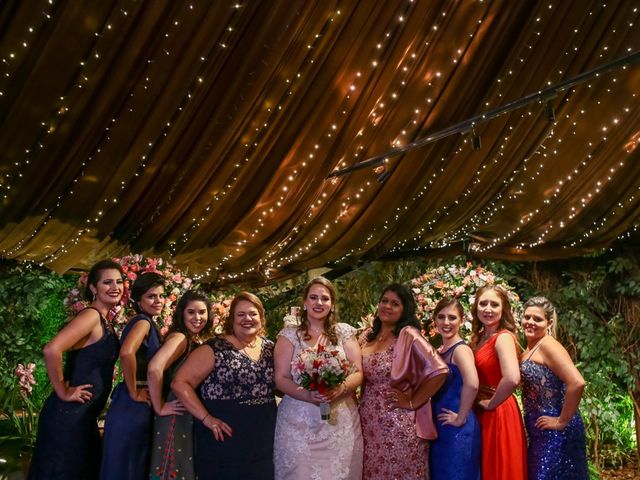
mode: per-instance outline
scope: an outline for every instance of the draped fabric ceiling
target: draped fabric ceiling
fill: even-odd
[[[388,160],[385,171],[366,168],[338,178],[325,178],[333,171],[383,153],[640,49],[640,5],[637,1],[323,0],[146,0],[4,0],[0,8],[0,257],[39,262],[57,271],[87,267],[96,260],[130,252],[161,256],[212,282],[255,282],[287,277],[314,267],[343,267],[365,260],[418,255],[439,256],[469,250],[479,257],[525,260],[571,257],[600,248],[634,229],[640,217],[640,67],[636,64],[607,73],[556,95],[550,102],[556,118],[538,101],[476,126],[482,148],[473,149],[470,135],[458,133]]]

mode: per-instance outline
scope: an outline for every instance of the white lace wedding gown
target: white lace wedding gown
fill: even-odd
[[[313,404],[295,399],[285,395],[278,408],[274,448],[275,480],[360,480],[362,475],[363,445],[359,413],[353,398],[342,398],[331,403],[330,421],[322,420],[319,407]],[[295,327],[286,327],[277,334],[286,338],[295,346],[292,360],[296,358],[300,351],[309,347],[298,335]],[[343,343],[350,338],[355,338],[355,329],[347,324],[340,323],[335,326],[338,338],[337,349],[344,355]]]

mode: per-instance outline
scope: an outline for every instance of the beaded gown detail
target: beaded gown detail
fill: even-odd
[[[276,414],[273,356],[274,343],[262,337],[261,355],[256,362],[222,337],[216,337],[205,343],[213,350],[215,357],[215,367],[198,388],[199,395],[208,412],[228,424],[233,431],[233,435],[229,437],[225,435],[224,442],[216,441],[211,430],[203,425],[201,421],[194,421],[195,453],[195,471],[197,480],[266,480],[273,479],[273,443]]]
[[[112,385],[113,369],[118,356],[119,344],[117,337],[104,318],[99,316],[104,335],[96,342],[80,349],[67,351],[64,377],[71,387],[91,383],[92,398],[84,403],[63,401],[53,392],[47,399],[41,412],[36,443],[29,476],[30,480],[50,479],[67,480],[85,479],[89,480],[98,478],[101,455],[101,447],[97,419],[106,404]]]
[[[360,480],[362,473],[362,438],[360,420],[357,407],[352,397],[343,397],[331,403],[330,421],[322,420],[319,407],[314,404],[295,399],[286,394],[279,405],[275,436],[275,449],[274,458],[276,478],[280,480]],[[286,327],[277,334],[286,338],[294,345],[293,360],[303,350],[310,347],[298,333],[296,327]],[[355,328],[343,323],[337,323],[336,328],[339,343],[333,346],[344,356],[343,342],[355,337]]]
[[[584,427],[580,414],[576,413],[563,430],[541,430],[534,425],[539,416],[558,417],[562,411],[565,395],[566,386],[549,368],[527,359],[520,364],[523,383],[523,402],[525,414],[525,423],[529,439],[528,456],[528,468],[529,480],[551,480],[555,479],[572,480],[585,480],[589,479],[586,453],[586,444]]]
[[[481,435],[480,426],[474,412],[470,412],[464,425],[460,427],[449,425],[444,425],[437,419],[437,415],[445,408],[455,412],[459,412],[463,381],[459,368],[451,362],[455,349],[461,345],[465,345],[464,341],[460,341],[441,354],[450,370],[444,385],[432,398],[433,413],[439,437],[430,444],[430,460],[431,480],[480,480],[481,442]]]
[[[527,476],[526,455],[526,440],[522,417],[515,396],[511,396],[491,412],[477,408],[476,413],[481,426],[482,438],[482,480],[526,480]],[[486,386],[495,389],[502,378],[499,360],[495,348],[496,340],[502,335],[509,335],[516,344],[516,341],[508,331],[502,330],[492,337],[474,353],[480,386]]]
[[[363,480],[423,480],[428,478],[428,456],[429,442],[416,436],[415,414],[411,411],[400,408],[390,410],[385,400],[385,392],[390,389],[391,370],[396,339],[387,350],[363,356],[364,380],[360,405],[360,413],[364,443],[364,463]],[[366,332],[362,335],[361,344],[363,346]]]
[[[148,403],[134,401],[131,397],[125,383],[121,382],[113,391],[111,404],[107,412],[105,423],[104,450],[100,474],[100,480],[148,480],[149,472],[153,410]],[[149,332],[136,352],[136,384],[147,387],[147,367],[150,360],[160,347],[160,333],[148,315],[140,314],[130,319],[123,331],[121,340],[123,344],[131,329],[139,322],[149,322],[150,326]]]

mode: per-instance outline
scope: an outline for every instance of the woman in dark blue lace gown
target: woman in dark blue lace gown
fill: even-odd
[[[522,356],[521,367],[525,423],[529,439],[528,454],[528,480],[588,480],[588,473],[584,426],[578,411],[578,407],[584,387],[584,380],[574,365],[567,351],[553,336],[557,322],[557,316],[553,305],[545,297],[533,297],[524,304],[525,309],[522,323],[527,341],[527,348]]]
[[[462,339],[459,333],[464,317],[464,310],[459,301],[453,298],[443,298],[436,306],[433,312],[433,321],[444,342],[438,351],[449,367],[449,373],[445,384],[431,399],[433,412],[436,422],[438,438],[431,442],[430,455],[430,480],[480,480],[481,470],[481,433],[478,421],[472,409],[479,387],[479,382],[473,352]]]
[[[98,478],[101,455],[100,439],[97,424],[97,418],[105,405],[111,389],[114,365],[117,358],[119,345],[117,337],[107,319],[108,311],[120,301],[123,291],[122,271],[117,263],[110,261],[101,261],[89,271],[85,295],[89,300],[93,299],[90,307],[82,311],[53,338],[44,348],[44,355],[48,373],[54,391],[46,401],[40,415],[36,444],[29,477],[32,480],[47,479],[70,480],[85,479],[89,480]],[[64,351],[67,357],[64,372],[62,358]]]
[[[120,358],[124,379],[114,390],[111,404],[107,412],[105,424],[104,449],[100,473],[100,480],[147,480],[149,475],[152,421],[153,415],[147,384],[147,367],[150,360],[160,347],[161,340],[159,332],[151,319],[161,313],[164,305],[164,278],[159,274],[150,272],[140,275],[134,282],[131,288],[131,297],[139,314],[129,320],[122,334],[121,341]]]
[[[263,328],[265,319],[262,303],[255,295],[245,292],[237,295],[231,303],[229,316],[225,324],[225,334],[214,338],[191,353],[176,374],[172,386],[174,393],[195,419],[195,477],[200,480],[232,480],[268,480],[273,478],[273,446],[276,417],[276,408],[274,392],[273,342],[259,335]]]

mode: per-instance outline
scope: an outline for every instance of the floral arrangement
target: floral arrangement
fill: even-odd
[[[500,285],[506,290],[515,316],[519,317],[522,311],[522,304],[519,297],[510,285],[502,278],[480,266],[474,266],[468,262],[465,266],[450,265],[437,267],[412,280],[411,285],[417,304],[417,314],[419,319],[429,327],[428,335],[432,337],[436,335],[435,327],[431,319],[433,310],[439,301],[445,297],[456,297],[462,305],[465,312],[465,321],[460,333],[463,337],[471,331],[471,319],[470,306],[474,303],[476,290],[485,285]]]
[[[297,357],[292,363],[292,377],[295,383],[299,385],[303,388],[310,391],[316,391],[323,396],[327,391],[339,385],[352,373],[356,371],[355,365],[344,357],[340,351],[318,343],[315,348],[308,348],[301,351]],[[324,421],[329,419],[329,404],[321,404],[321,417]]]
[[[211,295],[212,307],[212,315],[213,319],[214,331],[217,334],[223,334],[223,329],[224,321],[229,314],[230,306],[233,298],[221,294],[219,295]]]
[[[292,306],[290,309],[290,313],[283,317],[283,327],[297,327],[301,324],[300,311],[300,306]]]
[[[137,279],[138,275],[148,272],[153,272],[163,275],[167,281],[165,290],[166,298],[162,313],[159,317],[160,334],[165,335],[172,323],[173,305],[182,294],[193,286],[193,280],[170,263],[164,262],[162,258],[151,258],[136,254],[112,259],[121,266],[124,274],[124,291],[121,301],[110,313],[110,319],[117,330],[121,330],[129,317],[135,314],[134,310],[130,302],[130,284]],[[70,317],[74,316],[91,303],[83,299],[83,293],[87,283],[87,273],[83,273],[78,280],[77,286],[70,291],[64,302]]]
[[[17,383],[6,399],[2,407],[2,414],[10,420],[13,426],[13,430],[12,434],[1,437],[0,440],[19,440],[22,446],[31,449],[34,447],[37,430],[39,408],[35,405],[31,395],[33,391],[33,387],[36,383],[34,376],[36,366],[35,363],[28,363],[26,366],[22,364],[17,365],[14,372],[17,379]]]
[[[31,396],[33,389],[33,387],[36,383],[34,376],[35,369],[36,367],[35,363],[29,363],[25,366],[19,363],[15,370],[15,374],[18,378],[18,384],[20,389],[20,393],[24,396]]]

